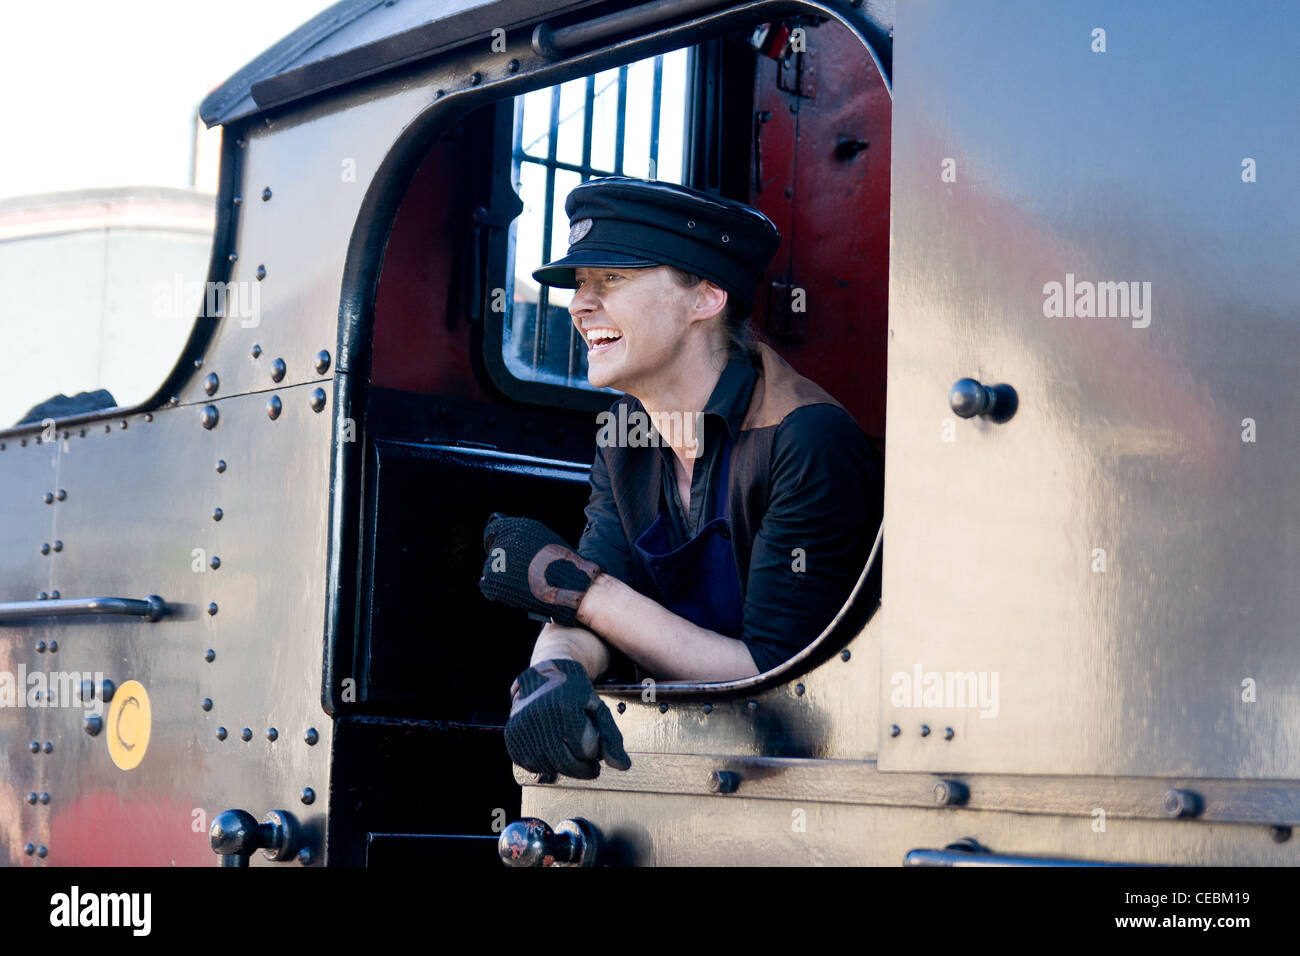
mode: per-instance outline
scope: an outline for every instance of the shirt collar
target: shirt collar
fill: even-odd
[[[704,415],[715,415],[724,421],[732,439],[736,439],[746,415],[758,374],[751,352],[744,350],[731,355],[703,411]]]

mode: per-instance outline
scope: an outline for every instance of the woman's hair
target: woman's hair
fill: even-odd
[[[721,314],[724,335],[729,355],[751,349],[754,341],[749,321],[749,313],[735,296],[728,293],[727,301]],[[685,289],[695,286],[705,278],[673,266],[666,266],[676,282]]]

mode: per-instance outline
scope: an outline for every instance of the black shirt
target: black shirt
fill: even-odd
[[[742,636],[760,673],[779,665],[817,637],[843,605],[861,573],[880,523],[883,500],[883,462],[852,417],[837,404],[817,403],[794,408],[750,447],[754,454],[733,456],[730,482],[733,537],[744,600]],[[764,430],[743,428],[762,366],[756,357],[739,352],[729,360],[703,411],[703,454],[693,464],[689,513],[683,515],[675,478],[672,449],[666,446],[616,450],[641,466],[615,469],[624,481],[643,482],[658,472],[657,508],[674,518],[667,524],[672,548],[680,546],[717,515],[720,453],[728,436],[735,444]],[[650,488],[614,488],[608,456],[617,449],[598,447],[590,478],[592,491],[586,511],[588,523],[577,550],[635,589],[656,597],[636,568],[631,544],[645,528],[635,522],[630,529],[616,502],[648,492]],[[629,680],[620,655],[611,647],[617,666],[610,675]],[[640,456],[661,456],[658,468]],[[635,399],[620,399],[634,409],[642,408]]]

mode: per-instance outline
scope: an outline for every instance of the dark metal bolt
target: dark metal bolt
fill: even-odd
[[[234,205],[238,205],[242,204],[242,195],[236,195],[232,197],[232,202]]]
[[[934,787],[932,792],[936,803],[941,806],[960,806],[965,804],[969,797],[969,789],[963,784],[956,781],[939,781]]]
[[[931,732],[931,728],[927,725],[923,724],[920,729],[921,737],[928,737]]]
[[[215,651],[212,649],[206,649],[203,655],[205,661],[209,663],[213,662],[215,659]]]
[[[29,842],[24,844],[23,850],[26,855],[33,855],[35,851],[35,846]]]
[[[266,413],[271,420],[276,420],[280,415],[283,407],[281,399],[277,396],[273,395],[268,401],[266,407]]]
[[[1281,825],[1275,825],[1270,827],[1270,835],[1274,842],[1279,843],[1287,842],[1291,838],[1292,830],[1291,826]]]
[[[103,721],[101,717],[96,715],[88,715],[83,718],[83,728],[86,733],[91,736],[97,736],[102,731]]]
[[[213,510],[212,517],[214,521],[221,521],[224,514],[223,510],[219,506]]]
[[[37,793],[33,791],[27,794],[27,801],[30,805],[34,805],[37,803],[38,797]]]
[[[511,59],[507,66],[508,73],[516,73],[520,67],[520,62],[516,59]]]
[[[36,850],[36,856],[40,858],[45,858],[48,852],[47,847],[43,845],[39,845]]]
[[[665,702],[660,702],[659,709],[661,713],[666,713],[668,710],[668,704]]]
[[[796,696],[803,696],[805,693],[805,686],[801,683],[795,684],[795,692]]]
[[[319,741],[319,732],[314,728],[309,728],[305,733],[304,738],[306,743],[310,746],[314,746]]]
[[[476,71],[471,76],[469,82],[471,86],[476,86],[480,84],[482,79],[482,76],[480,72]]]
[[[850,650],[846,648],[847,649],[842,650],[840,655],[842,660],[847,662],[850,658],[851,654]]]
[[[38,600],[44,600],[48,599],[48,595],[45,591],[41,591],[38,595]]]
[[[42,751],[47,754],[52,753],[52,742],[46,741],[42,746]]]
[[[1170,789],[1164,796],[1164,807],[1166,814],[1174,818],[1193,817],[1198,816],[1202,809],[1202,802],[1199,796],[1191,791],[1179,789]]]
[[[250,352],[252,358],[256,359],[261,356],[262,350],[260,344],[254,344],[251,349]]]
[[[50,653],[56,653],[58,650],[58,644],[57,640],[50,640],[48,643],[48,648]]]
[[[709,786],[710,792],[728,794],[736,792],[740,782],[740,775],[734,771],[713,770],[710,775]]]
[[[747,707],[749,711],[753,712],[758,709],[758,705],[756,701],[751,701],[747,702]]]
[[[314,855],[311,849],[305,847],[300,849],[297,855],[298,862],[305,866],[311,865],[314,861]]]
[[[203,698],[201,701],[201,708],[206,712],[211,711],[213,704],[212,700],[209,698]]]
[[[218,605],[215,603],[209,603],[207,611],[210,616],[217,614],[218,610]]]
[[[40,553],[43,555],[48,555],[50,552],[50,545],[47,543],[43,543],[40,547]]]
[[[110,679],[105,679],[101,682],[100,691],[100,699],[105,702],[110,702],[113,698],[116,688],[115,683]]]
[[[47,792],[42,792],[39,797],[39,802],[43,805],[48,805],[50,801],[50,794]]]
[[[206,394],[210,396],[215,394],[218,390],[219,386],[219,377],[215,372],[211,372],[203,379],[203,388]]]
[[[238,252],[230,252],[227,258],[229,262],[233,263],[238,260]]]
[[[219,556],[214,555],[209,562],[210,567],[214,570],[218,569],[221,565],[221,561]]]
[[[243,728],[240,733],[241,739],[246,742],[250,741],[252,736],[252,732],[250,728]]]
[[[52,504],[54,500],[54,496],[52,492],[46,492],[43,497],[46,504]]]
[[[59,489],[55,496],[57,500],[62,501],[67,498],[67,492],[63,489]]]
[[[952,740],[955,735],[955,730],[951,727],[947,727],[945,730],[945,740]]]
[[[273,742],[278,739],[278,732],[276,728],[272,727],[267,730],[266,734],[267,740]]]
[[[312,391],[310,398],[310,406],[314,412],[320,413],[324,408],[326,403],[326,393],[322,388],[317,388]]]
[[[79,696],[81,701],[88,702],[94,699],[95,693],[95,686],[92,680],[84,680],[80,682],[79,691]]]
[[[284,378],[287,370],[287,366],[282,358],[277,358],[272,362],[271,371],[271,377],[273,381],[278,382]]]
[[[626,706],[625,702],[620,701],[617,705],[617,709],[618,713],[623,714],[626,710]]]
[[[42,640],[38,641],[35,647],[37,653],[44,653],[46,650],[46,642]]]
[[[264,280],[266,276],[267,272],[264,264],[259,264],[256,269],[255,276],[258,281]]]
[[[898,737],[901,733],[901,729],[899,725],[893,724],[890,729],[890,737]]]
[[[218,460],[215,467],[218,473],[224,473],[227,466],[225,460]]]
[[[331,356],[327,350],[320,350],[315,357],[314,366],[318,374],[325,374],[330,366]]]
[[[223,726],[217,727],[216,734],[218,741],[224,741],[227,737],[228,733],[226,728]]]
[[[272,192],[269,187],[265,187],[261,193],[261,197],[263,201],[269,201],[272,196]]]
[[[50,593],[51,599],[58,599],[60,596],[60,592],[56,589]]]
[[[56,540],[53,544],[53,550],[56,552],[61,552],[63,548],[63,544],[61,540]]]
[[[314,790],[309,787],[301,789],[300,796],[301,802],[305,805],[309,805],[313,804],[316,796]]]
[[[710,703],[705,703],[702,708],[704,713],[707,715],[712,713],[713,709],[713,705]]]
[[[201,416],[200,420],[203,428],[210,430],[217,425],[219,418],[219,413],[217,407],[210,405],[206,405],[201,411]]]

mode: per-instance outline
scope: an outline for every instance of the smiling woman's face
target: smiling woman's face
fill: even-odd
[[[697,290],[680,286],[665,266],[649,268],[582,267],[574,270],[578,286],[568,307],[573,320],[588,346],[589,382],[596,387],[609,387],[634,395],[649,382],[653,382],[680,355],[687,342]]]

